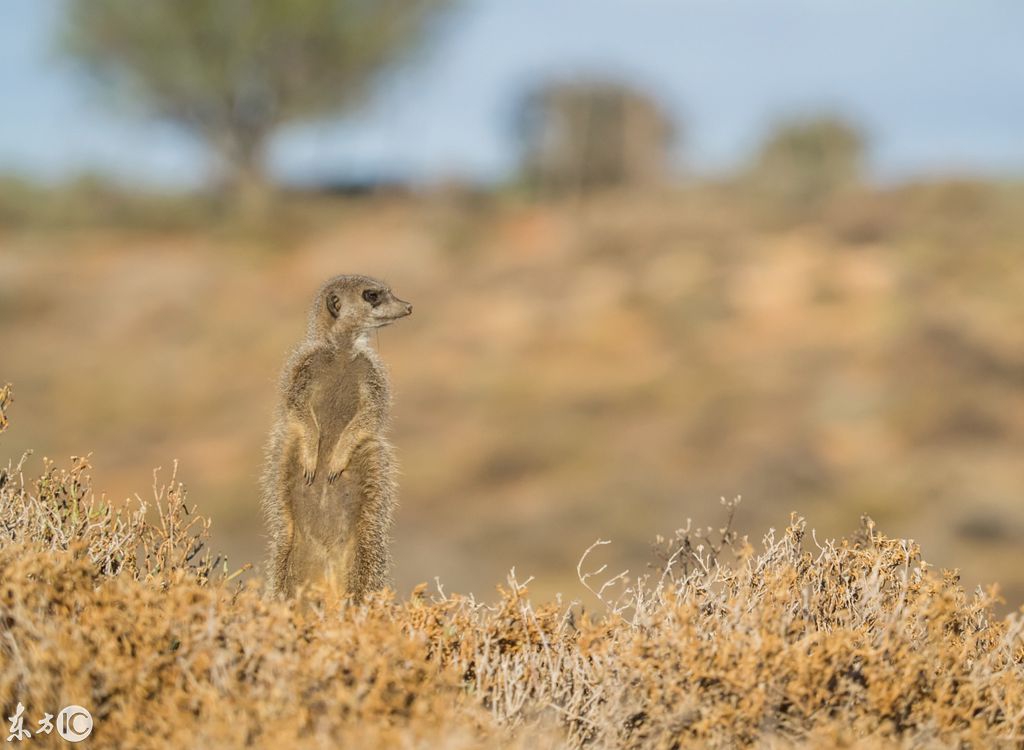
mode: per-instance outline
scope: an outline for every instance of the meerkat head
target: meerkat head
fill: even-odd
[[[373,329],[383,327],[411,314],[412,305],[394,295],[389,287],[381,281],[363,276],[345,275],[332,278],[321,288],[314,305],[312,319],[316,332],[323,334],[344,335],[357,335]]]

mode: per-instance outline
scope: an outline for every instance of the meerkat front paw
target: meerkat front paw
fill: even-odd
[[[327,470],[327,477],[329,482],[332,482],[342,475],[349,465],[353,454],[356,448],[361,441],[362,436],[357,436],[356,439],[347,439],[343,437],[335,446],[328,461]]]
[[[317,467],[317,458],[316,453],[308,450],[300,450],[299,462],[302,469],[304,481],[307,485],[311,485],[315,479]]]
[[[351,450],[333,454],[328,464],[328,471],[327,476],[328,482],[334,482],[347,469],[350,462],[351,454]]]

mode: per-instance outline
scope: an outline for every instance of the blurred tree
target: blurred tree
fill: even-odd
[[[182,126],[206,142],[218,158],[220,187],[236,196],[254,190],[265,193],[264,151],[270,135],[283,123],[347,110],[359,103],[375,75],[415,47],[424,35],[429,20],[448,0],[78,0],[70,5],[63,36],[64,49],[94,72],[113,80],[148,111]]]
[[[666,179],[669,165],[669,150],[674,134],[672,123],[656,103],[645,95],[621,84],[602,82],[551,83],[528,94],[520,105],[517,122],[518,136],[522,145],[521,176],[534,188],[549,193],[584,192],[603,187],[656,184]]]
[[[749,171],[748,180],[757,191],[766,195],[785,208],[815,210],[839,190],[859,184],[863,176],[865,157],[865,139],[857,127],[841,119],[830,115],[808,119],[783,123],[768,136],[761,147]]]

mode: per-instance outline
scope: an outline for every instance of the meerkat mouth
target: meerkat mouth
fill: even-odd
[[[389,326],[406,315],[399,315],[397,316],[377,319],[370,327],[374,329]]]
[[[389,325],[407,316],[411,315],[412,310],[411,309],[392,315],[375,319],[373,327],[377,328]]]

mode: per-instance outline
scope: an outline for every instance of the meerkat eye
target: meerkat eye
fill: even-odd
[[[363,299],[373,306],[375,306],[379,304],[381,300],[381,293],[377,290],[365,290],[362,295]]]

